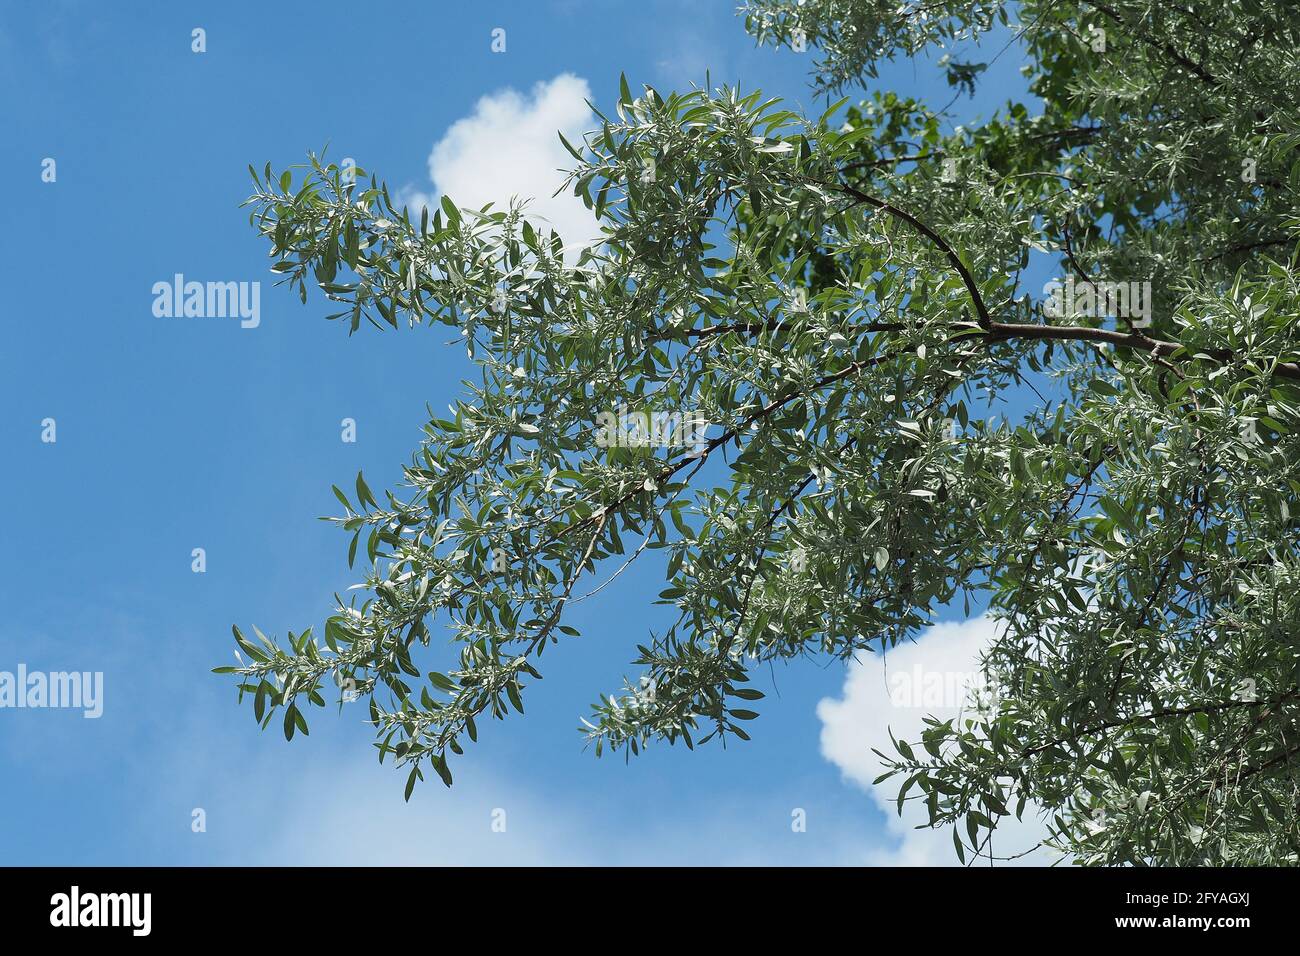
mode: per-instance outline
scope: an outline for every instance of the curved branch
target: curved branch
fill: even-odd
[[[933,229],[911,214],[887,202],[847,184],[834,185],[813,180],[823,187],[837,190],[853,198],[858,202],[868,205],[910,225],[928,239],[943,253],[959,275],[972,299],[980,327],[988,331],[992,325],[991,317],[973,276],[955,250]]]

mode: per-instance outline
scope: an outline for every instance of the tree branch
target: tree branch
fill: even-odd
[[[1181,343],[1152,339],[1141,334],[1087,327],[992,322],[986,331],[992,341],[1010,340],[1014,338],[1103,342],[1124,348],[1147,352],[1159,357],[1167,357],[1184,347]],[[1300,381],[1300,364],[1280,361],[1273,370],[1281,377]],[[1236,356],[1228,349],[1202,349],[1204,353],[1226,364],[1234,363]]]

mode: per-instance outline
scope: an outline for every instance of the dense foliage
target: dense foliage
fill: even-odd
[[[406,793],[430,766],[450,784],[447,757],[476,737],[480,720],[518,710],[547,645],[577,632],[563,621],[565,605],[652,548],[663,553],[675,622],[642,648],[622,692],[596,702],[586,728],[597,752],[748,735],[761,694],[747,685],[754,664],[793,657],[846,657],[913,637],[946,606],[988,606],[1002,627],[984,662],[999,699],[882,756],[902,799],[921,800],[969,861],[1007,814],[1043,814],[1053,845],[1081,863],[1281,863],[1300,855],[1300,552],[1300,345],[1296,262],[1300,11],[1286,0],[1055,2],[1051,0],[752,0],[743,17],[758,40],[808,50],[818,86],[835,95],[860,83],[887,57],[942,54],[957,96],[979,84],[983,65],[957,60],[964,40],[1004,34],[1033,92],[978,126],[950,128],[938,108],[890,92],[833,104],[822,117],[800,117],[754,91],[621,92],[616,112],[572,151],[571,186],[603,224],[604,244],[580,251],[534,229],[521,209],[396,209],[386,189],[316,159],[300,174],[256,173],[253,219],[288,282],[341,304],[332,318],[385,325],[440,323],[459,328],[482,377],[446,418],[430,419],[401,493],[338,490],[352,558],[369,566],[364,600],[344,602],[321,630],[277,642],[235,634],[248,664],[234,668],[259,720],[305,731],[304,710],[336,685],[368,702],[381,752],[410,767]],[[448,674],[422,672],[416,652],[449,624],[460,655]],[[1055,291],[1024,279],[1047,271],[1070,288],[1100,292],[1048,310]],[[991,414],[1008,395],[1032,407],[1019,421]]]

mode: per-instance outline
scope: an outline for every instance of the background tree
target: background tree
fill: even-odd
[[[1300,854],[1300,594],[1296,218],[1300,13],[1286,0],[1027,2],[1013,8],[1034,104],[1010,102],[985,123],[945,133],[941,110],[888,92],[804,118],[753,91],[621,92],[616,111],[573,152],[569,184],[603,224],[604,244],[579,251],[534,228],[520,209],[399,210],[378,182],[354,184],[317,157],[299,174],[254,173],[253,220],[288,283],[319,288],[351,326],[438,322],[460,328],[482,378],[446,418],[433,418],[405,474],[407,489],[375,496],[359,475],[338,522],[368,566],[365,600],[342,602],[321,633],[236,639],[250,663],[233,670],[263,726],[277,718],[291,737],[332,682],[367,699],[381,754],[408,768],[407,794],[430,766],[443,778],[483,718],[518,710],[547,645],[578,632],[563,622],[565,604],[649,549],[663,550],[675,622],[642,647],[621,695],[598,699],[585,731],[598,752],[746,736],[761,693],[746,686],[754,664],[793,657],[846,657],[909,639],[953,602],[987,603],[1001,630],[982,661],[999,699],[881,756],[902,800],[924,801],[933,826],[951,825],[957,855],[972,860],[1007,814],[1043,814],[1053,846],[1084,863],[1280,863]],[[871,76],[882,59],[939,50],[1010,24],[1011,5],[985,0],[753,0],[743,16],[759,41],[816,48],[816,83],[833,92]],[[1042,317],[1043,293],[1023,287],[1034,256],[1063,283],[1150,283],[1149,326],[1136,301]],[[460,650],[456,669],[423,674],[417,652],[446,621]],[[702,443],[658,437],[676,414],[709,422]],[[1018,423],[985,416],[1006,395],[1035,397]],[[956,92],[973,89],[984,66],[943,59]]]

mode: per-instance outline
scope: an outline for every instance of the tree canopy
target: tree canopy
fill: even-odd
[[[367,703],[381,753],[405,768],[408,794],[429,768],[451,785],[450,757],[476,738],[484,719],[519,711],[548,645],[578,634],[563,618],[566,605],[650,550],[662,551],[673,623],[640,648],[621,692],[600,695],[583,725],[596,753],[750,736],[761,703],[747,676],[756,664],[793,658],[848,658],[913,638],[946,607],[987,607],[1000,627],[983,660],[998,704],[939,722],[881,759],[900,799],[923,801],[933,827],[951,827],[958,856],[975,859],[1007,815],[1041,814],[1053,848],[1084,864],[1294,864],[1300,854],[1300,445],[1297,233],[1300,186],[1300,10],[1287,0],[1024,0],[752,0],[741,13],[757,41],[809,50],[816,86],[831,97],[860,88],[888,58],[940,54],[956,95],[975,89],[985,66],[956,59],[965,40],[1007,33],[1007,56],[1022,56],[1030,97],[1006,103],[981,125],[950,127],[940,106],[888,91],[838,100],[819,116],[802,116],[757,91],[621,89],[616,110],[572,152],[568,186],[599,219],[604,241],[578,250],[528,220],[526,207],[400,209],[380,181],[314,157],[304,168],[253,171],[252,222],[303,301],[316,289],[349,327],[441,324],[458,328],[481,376],[445,417],[431,416],[398,490],[337,489],[350,558],[367,568],[364,584],[321,628],[277,640],[235,632],[246,665],[232,669],[258,720],[293,735],[336,688]],[[421,652],[447,626],[460,651],[456,667],[426,673]],[[1015,421],[989,413],[1009,394],[1030,408]],[[1046,268],[1056,277],[1049,290],[1026,281]]]

